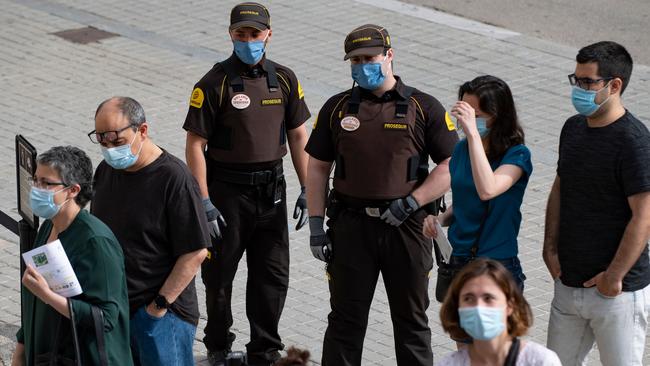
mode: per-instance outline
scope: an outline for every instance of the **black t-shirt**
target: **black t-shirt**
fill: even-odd
[[[452,122],[448,119],[445,109],[435,97],[415,89],[410,97],[415,100],[418,110],[416,114],[417,132],[417,144],[423,147],[434,162],[438,163],[450,157],[458,140],[458,135]],[[336,142],[333,136],[331,126],[340,122],[343,117],[342,112],[345,102],[351,96],[351,89],[331,97],[320,110],[305,150],[316,159],[330,162],[335,160],[337,155]],[[400,78],[396,76],[397,82],[394,88],[386,93],[381,97],[377,97],[369,91],[362,89],[361,98],[381,103],[386,102],[394,103],[399,94],[403,93],[405,86]]]
[[[94,196],[91,207],[91,212],[109,226],[118,239],[124,252],[130,308],[132,314],[140,307],[153,301],[165,281],[171,272],[179,256],[207,247],[211,245],[205,214],[198,185],[185,164],[177,158],[163,150],[162,155],[149,165],[135,172],[113,169],[104,160],[97,167],[94,178]],[[199,314],[195,285],[193,280],[172,304],[171,310],[183,319],[194,324],[198,324]]]
[[[576,115],[567,120],[561,132],[557,173],[560,178],[560,233],[558,247],[560,264],[562,271],[561,280],[566,286],[583,287],[583,283],[606,269],[615,256],[625,229],[631,217],[631,210],[627,198],[635,194],[650,191],[650,134],[646,126],[627,111],[620,119],[604,127],[590,128],[584,116]],[[623,283],[623,291],[637,291],[650,283],[650,262],[647,244],[639,259],[625,277]]]

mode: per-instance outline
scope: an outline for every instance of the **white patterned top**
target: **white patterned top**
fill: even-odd
[[[516,366],[562,366],[562,365],[556,353],[537,343],[530,341],[522,342],[522,346],[517,359]],[[470,359],[467,348],[463,348],[446,356],[434,364],[437,366],[471,366]]]

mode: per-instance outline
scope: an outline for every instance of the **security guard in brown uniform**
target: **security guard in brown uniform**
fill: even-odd
[[[405,84],[391,71],[394,54],[387,29],[371,24],[356,28],[345,39],[345,60],[350,59],[352,78],[358,85],[329,99],[320,111],[306,149],[310,156],[308,169],[307,194],[310,217],[310,246],[315,257],[327,262],[331,307],[324,342],[322,365],[327,366],[360,365],[369,310],[380,271],[386,287],[394,330],[397,364],[407,366],[432,365],[431,334],[426,313],[429,304],[428,277],[433,265],[432,244],[422,234],[422,220],[426,215],[425,206],[442,196],[450,187],[449,158],[458,139],[455,129],[442,106],[435,98]],[[323,226],[326,199],[323,194],[333,162],[335,166],[332,192],[327,210],[329,231],[325,232]],[[428,168],[429,156],[438,165],[429,173]]]
[[[196,84],[191,96],[189,110],[183,127],[187,131],[186,160],[200,186],[207,215],[213,231],[213,251],[202,267],[202,278],[206,288],[207,318],[204,341],[211,365],[222,364],[236,336],[229,331],[233,321],[231,309],[232,283],[243,252],[247,253],[248,277],[246,293],[246,308],[250,325],[251,339],[247,346],[249,365],[268,365],[277,359],[284,346],[278,333],[278,324],[287,293],[289,276],[289,246],[285,184],[282,163],[288,141],[294,166],[302,187],[305,180],[308,157],[304,150],[308,137],[304,123],[310,116],[300,84],[291,70],[266,58],[265,51],[272,35],[269,11],[258,3],[241,3],[231,10],[230,34],[235,50],[227,60],[218,63]],[[297,230],[307,222],[307,212],[304,186],[293,211]]]

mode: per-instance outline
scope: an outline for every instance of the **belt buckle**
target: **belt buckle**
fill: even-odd
[[[270,175],[268,171],[257,171],[253,173],[253,177],[252,181],[254,185],[261,184],[268,184],[270,181],[269,176],[270,178]]]
[[[380,217],[381,215],[380,209],[376,207],[368,207],[364,208],[366,215],[372,217]]]

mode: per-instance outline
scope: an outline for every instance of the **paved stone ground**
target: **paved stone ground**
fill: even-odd
[[[130,95],[142,103],[148,115],[154,140],[171,152],[182,158],[185,138],[181,129],[193,85],[211,66],[231,53],[231,44],[226,34],[229,11],[236,1],[195,0],[180,2],[171,0],[113,1],[70,0],[0,0],[0,187],[0,209],[17,218],[15,196],[14,135],[21,133],[40,151],[59,144],[73,144],[88,151],[96,165],[101,160],[99,150],[84,135],[92,129],[92,117],[98,102],[112,95]],[[273,0],[268,2],[273,16],[274,35],[268,56],[293,68],[303,83],[309,108],[315,115],[327,97],[351,85],[347,63],[342,62],[344,34],[358,25],[370,22],[385,25],[390,31],[396,52],[395,70],[408,83],[437,96],[445,106],[452,106],[458,85],[480,74],[488,73],[503,77],[512,87],[536,167],[522,208],[524,220],[520,235],[521,258],[528,278],[525,294],[534,309],[536,320],[529,337],[544,344],[552,287],[540,256],[545,202],[554,173],[559,130],[564,120],[573,113],[566,75],[572,72],[577,50],[390,0],[320,1]],[[307,347],[319,361],[328,308],[328,292],[322,264],[310,256],[307,229],[295,233],[291,227],[291,285],[280,328],[286,344]],[[0,363],[7,362],[13,337],[20,318],[18,287],[18,252],[16,236],[0,228],[0,323]],[[394,365],[394,345],[385,291],[380,283],[372,307],[364,354],[364,365]],[[650,122],[650,68],[637,66],[625,97],[626,104],[642,121]],[[239,335],[234,348],[243,350],[248,334],[243,293],[247,269],[239,269],[233,297],[234,329]],[[121,35],[117,37],[86,45],[72,44],[51,33],[89,25]],[[453,350],[453,345],[441,330],[438,317],[439,306],[434,303],[428,312],[433,333],[432,346],[437,357]],[[299,188],[293,171],[288,163],[290,202],[298,195]],[[198,364],[206,364],[200,330],[195,347]],[[598,364],[598,352],[591,352],[590,364]]]

